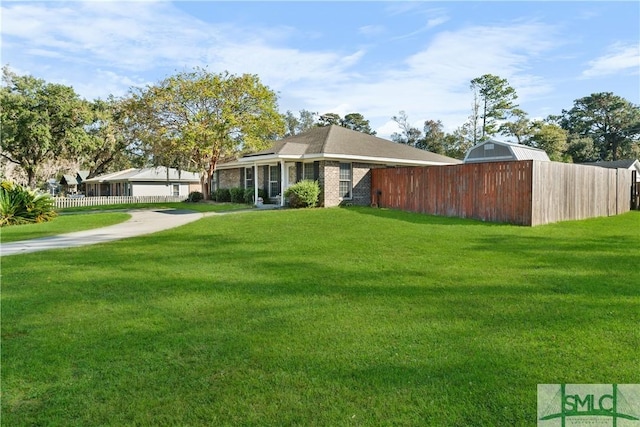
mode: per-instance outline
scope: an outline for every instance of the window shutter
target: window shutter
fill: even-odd
[[[263,187],[264,193],[268,195],[269,193],[269,165],[264,165],[266,166],[262,166],[263,172]]]
[[[302,180],[303,176],[303,166],[302,162],[296,162],[296,182],[298,182]]]
[[[320,170],[320,162],[318,161],[314,161],[314,180],[318,181],[319,180]]]
[[[245,170],[244,168],[240,168],[240,183],[239,187],[242,188],[246,187],[245,186],[244,184],[245,174]]]

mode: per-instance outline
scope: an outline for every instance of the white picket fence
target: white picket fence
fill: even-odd
[[[184,201],[187,198],[184,196],[105,196],[101,197],[84,197],[62,198],[58,197],[54,198],[57,209],[75,207],[98,206],[106,205],[142,203],[157,203],[180,202]]]

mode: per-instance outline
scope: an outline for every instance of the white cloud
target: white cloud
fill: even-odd
[[[521,99],[540,96],[551,91],[551,85],[541,78],[530,73],[531,60],[554,48],[553,28],[536,23],[519,23],[499,27],[472,26],[456,31],[441,32],[423,49],[406,58],[404,64],[375,73],[370,73],[357,79],[335,82],[324,80],[302,82],[294,88],[289,88],[290,94],[302,100],[309,110],[328,111],[335,103],[335,94],[339,94],[342,104],[349,106],[351,110],[360,112],[373,123],[379,123],[378,132],[382,135],[395,127],[389,121],[390,116],[402,110],[406,111],[411,121],[421,128],[425,119],[441,119],[448,130],[452,130],[463,123],[469,115],[472,101],[469,86],[471,79],[489,73],[505,77],[518,93]]]
[[[281,110],[348,113],[361,112],[381,134],[396,127],[389,117],[405,109],[411,121],[418,124],[427,119],[440,119],[450,131],[461,124],[469,114],[471,102],[469,81],[488,72],[508,79],[522,97],[549,92],[549,85],[530,72],[531,61],[555,47],[553,28],[542,24],[520,22],[498,26],[471,26],[440,32],[416,45],[414,52],[400,62],[387,64],[385,68],[358,66],[367,59],[368,51],[362,48],[309,50],[293,47],[292,40],[300,35],[300,31],[288,26],[264,27],[206,23],[186,14],[167,2],[74,2],[61,5],[57,3],[6,3],[2,5],[3,45],[9,56],[21,57],[28,66],[19,65],[38,77],[71,85],[87,99],[124,94],[129,87],[144,85],[163,77],[156,74],[205,65],[211,70],[258,74],[264,83],[281,94]],[[422,13],[425,25],[412,34],[435,31],[449,19],[444,11],[413,4],[390,5],[399,13]],[[389,30],[380,26],[359,28],[359,33],[373,36]],[[45,66],[52,59],[58,61],[56,66]]]
[[[589,68],[582,72],[582,78],[588,78],[606,76],[621,73],[627,73],[638,74],[640,71],[640,43],[625,45],[617,43],[609,47],[609,52],[589,62]]]

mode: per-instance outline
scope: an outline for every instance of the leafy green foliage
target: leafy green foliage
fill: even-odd
[[[201,192],[193,191],[188,196],[187,202],[198,202],[204,199],[204,197],[202,193]]]
[[[215,190],[212,196],[215,201],[218,202],[222,203],[227,202],[231,202],[231,194],[229,189],[225,188],[220,188],[216,190]]]
[[[89,121],[89,104],[78,96],[72,88],[64,85],[47,83],[43,80],[28,76],[20,76],[3,67],[3,80],[5,84],[0,87],[0,121],[2,125],[2,137],[0,141],[0,155],[9,161],[21,167],[26,173],[29,187],[34,189],[39,169],[43,163],[76,150],[86,142],[88,137],[84,127]]]
[[[50,195],[46,193],[41,193],[15,184],[8,181],[3,181],[0,185],[0,227],[11,225],[20,224],[39,223],[49,221],[56,216],[55,207],[55,203]]]
[[[187,170],[201,171],[206,175],[202,191],[206,198],[210,197],[209,185],[216,165],[221,158],[229,158],[237,155],[240,151],[265,148],[270,140],[284,133],[284,120],[277,110],[277,94],[260,82],[257,75],[245,74],[238,76],[226,72],[217,74],[199,68],[189,72],[180,72],[144,89],[133,90],[128,103],[128,117],[133,134],[141,143],[141,149],[149,155],[157,165],[172,166]]]
[[[245,203],[245,189],[240,187],[229,188],[230,197],[230,201],[233,203]]]
[[[318,182],[311,180],[302,180],[289,187],[285,192],[285,197],[288,197],[289,201],[289,206],[293,208],[310,208],[316,206],[321,190]]]
[[[488,136],[495,135],[498,131],[499,127],[498,122],[507,118],[508,114],[518,106],[515,103],[517,96],[515,89],[508,85],[507,80],[491,74],[486,74],[471,81],[471,88],[474,92],[475,98],[474,113],[477,112],[477,118],[481,123],[480,129],[482,139]]]
[[[244,203],[248,204],[252,204],[254,203],[254,199],[255,191],[253,188],[246,188],[244,191]]]
[[[125,122],[125,102],[111,96],[105,100],[96,100],[90,105],[91,111],[90,122],[85,128],[88,138],[85,144],[75,150],[83,168],[88,169],[90,178],[115,170],[120,170],[128,168],[140,161],[140,153],[134,153],[137,149],[130,134]]]
[[[570,134],[583,138],[590,138],[596,151],[590,161],[601,160],[615,160],[625,158],[637,158],[640,154],[640,107],[631,103],[625,99],[610,92],[601,92],[575,100],[573,108],[569,110],[563,110],[559,125]]]

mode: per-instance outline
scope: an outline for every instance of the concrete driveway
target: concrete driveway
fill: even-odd
[[[187,224],[207,216],[217,214],[213,212],[202,213],[184,210],[142,210],[138,211],[130,211],[131,217],[128,221],[107,227],[24,241],[2,243],[0,247],[0,256],[6,256],[54,249],[75,247],[106,242],[153,233]]]

